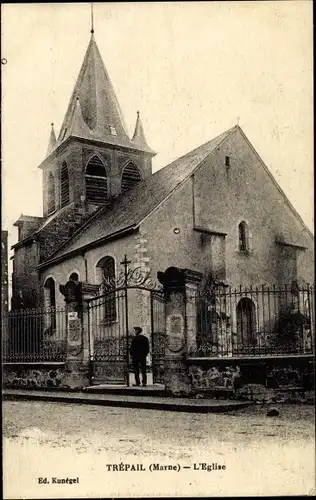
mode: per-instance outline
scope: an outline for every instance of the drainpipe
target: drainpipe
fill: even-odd
[[[87,284],[88,280],[88,269],[87,258],[85,253],[84,251],[82,255],[83,257],[84,262],[85,276],[85,281]]]

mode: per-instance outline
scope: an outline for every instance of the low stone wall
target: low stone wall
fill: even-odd
[[[88,373],[86,367],[79,367],[79,370],[63,362],[59,363],[46,363],[7,363],[3,364],[3,368],[2,375],[4,388],[27,389],[56,389],[79,390],[88,384]]]
[[[192,389],[192,394],[196,397],[207,397],[211,396],[222,397],[229,397],[242,400],[250,400],[260,403],[285,402],[311,402],[315,401],[314,384],[314,361],[312,356],[308,357],[283,357],[242,359],[230,358],[209,359],[205,358],[188,358],[188,368]]]

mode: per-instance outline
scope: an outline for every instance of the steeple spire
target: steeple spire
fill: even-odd
[[[72,125],[77,98],[79,98],[82,116],[88,134],[83,135],[84,138],[99,140],[112,144],[117,144],[130,147],[131,143],[127,133],[122,113],[112,84],[103,62],[92,32],[91,37],[70,101],[60,132],[58,139],[59,144],[63,142],[69,135]]]
[[[51,123],[51,130],[50,135],[49,142],[47,150],[47,152],[46,156],[48,156],[54,149],[56,145],[56,137],[54,129],[54,123]]]
[[[137,116],[135,128],[134,133],[132,139],[132,143],[133,143],[140,149],[144,151],[156,154],[148,145],[145,136],[143,128],[143,125],[141,120],[139,111],[137,111]]]
[[[91,3],[91,37],[67,110],[58,137],[58,146],[72,135],[85,139],[101,141],[107,144],[139,150],[153,155],[156,153],[151,150],[147,144],[140,119],[138,114],[133,141],[129,137],[122,113],[111,81],[94,38],[93,7]]]

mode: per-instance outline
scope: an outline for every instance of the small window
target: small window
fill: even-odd
[[[248,226],[245,221],[243,221],[239,224],[238,228],[239,236],[239,251],[244,252],[248,252],[249,250],[249,233]]]
[[[117,133],[115,127],[110,126],[110,131],[111,135],[117,136]]]
[[[110,256],[106,256],[99,261],[96,266],[97,270],[98,281],[107,283],[115,281],[115,262],[114,258]],[[110,290],[106,293],[102,299],[104,311],[104,322],[107,324],[115,322],[117,318],[117,312],[116,295],[115,291]]]
[[[225,156],[225,166],[230,167],[230,156]]]

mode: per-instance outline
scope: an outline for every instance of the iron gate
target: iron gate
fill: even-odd
[[[124,270],[117,279],[113,278],[104,281],[105,290],[103,294],[88,301],[89,340],[91,375],[91,384],[95,385],[104,384],[123,384],[130,385],[130,375],[132,371],[132,365],[129,352],[132,338],[131,329],[135,326],[141,326],[150,337],[150,352],[153,383],[163,383],[163,371],[165,347],[165,322],[164,295],[161,287],[149,277],[148,273],[144,274],[142,270],[136,269],[129,271],[127,267],[129,263],[125,257]]]
[[[164,384],[164,369],[165,347],[166,336],[165,329],[165,306],[164,295],[160,292],[151,291],[151,345],[152,367],[153,384],[157,383]]]
[[[90,358],[92,377],[92,383],[97,385],[103,383],[123,383],[127,380],[128,360],[128,335],[126,335],[126,290],[114,290],[89,301],[88,306],[89,334]]]

